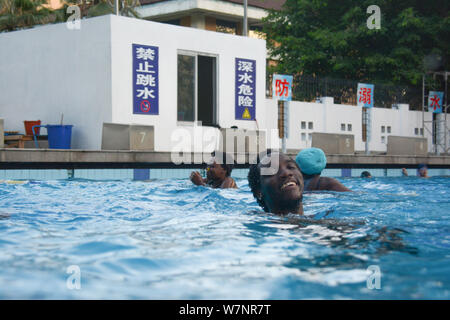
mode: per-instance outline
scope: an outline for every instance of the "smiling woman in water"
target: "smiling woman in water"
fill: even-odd
[[[298,166],[295,161],[285,154],[276,152],[269,154],[259,159],[258,163],[251,165],[248,176],[249,185],[254,196],[257,200],[258,204],[267,212],[271,212],[277,214],[284,214],[293,213],[303,215],[303,205],[302,201],[304,184],[302,175]],[[263,168],[278,168],[270,174],[261,174]],[[265,172],[271,170],[264,170]]]

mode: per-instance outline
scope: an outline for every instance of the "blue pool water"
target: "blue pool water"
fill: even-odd
[[[187,180],[157,180],[148,182],[71,180],[27,181],[21,184],[0,182],[0,298],[51,299],[259,299],[450,299],[450,178],[433,177],[429,180],[410,178],[340,179],[343,183],[357,192],[344,194],[322,193],[304,195],[305,212],[310,218],[280,217],[262,212],[252,197],[246,179],[238,179],[239,190],[215,190],[194,186]],[[77,290],[67,284],[69,265],[80,269],[81,288]],[[380,288],[368,289],[369,266],[377,266],[381,272]]]

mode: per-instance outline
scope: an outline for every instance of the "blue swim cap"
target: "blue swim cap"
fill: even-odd
[[[326,166],[326,157],[324,153],[321,149],[317,148],[309,148],[303,150],[299,152],[295,159],[302,172],[309,175],[320,174]]]
[[[418,166],[418,170],[422,169],[423,168],[429,169],[428,168],[426,164],[419,164]]]

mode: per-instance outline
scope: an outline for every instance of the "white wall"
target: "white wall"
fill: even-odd
[[[409,111],[408,105],[399,105],[399,109],[373,108],[372,129],[372,140],[370,145],[371,150],[380,151],[386,151],[387,145],[387,136],[391,135],[398,136],[421,137],[420,130],[422,127],[422,111]],[[433,148],[431,133],[425,129],[424,134],[428,142],[428,150],[431,152]],[[424,112],[425,121],[432,121],[432,112]],[[387,126],[391,126],[391,132],[390,134],[386,132]],[[415,135],[415,128],[419,128],[419,134]],[[385,133],[382,133],[381,127],[385,125]],[[382,136],[385,136],[385,143],[382,143]],[[431,124],[428,126],[431,131]]]
[[[362,108],[355,106],[324,103],[316,103],[292,101],[289,104],[289,135],[286,143],[287,149],[301,149],[311,147],[311,140],[309,136],[312,132],[318,132],[342,134],[353,134],[355,138],[355,151],[365,151],[365,142],[362,141]],[[422,128],[422,112],[416,111],[409,111],[408,105],[399,105],[399,109],[373,108],[371,112],[372,122],[372,133],[368,148],[372,151],[386,152],[387,148],[387,136],[392,135],[399,136],[420,137],[420,128]],[[277,102],[271,99],[266,99],[267,110],[277,110]],[[428,146],[430,153],[433,149],[431,134],[425,129],[425,136],[428,140]],[[278,113],[271,112],[272,119],[271,126],[277,126]],[[432,117],[432,112],[425,112],[425,121],[431,121]],[[306,129],[301,129],[301,122],[306,122]],[[419,135],[415,135],[414,128],[419,128]],[[313,122],[313,129],[309,129],[309,122]],[[345,124],[345,131],[341,131],[341,124]],[[381,133],[381,126],[385,126],[385,132]],[[391,127],[391,133],[387,133],[387,126]],[[381,136],[385,136],[385,143],[381,142]],[[302,140],[302,133],[305,133],[306,140]],[[351,124],[351,131],[348,131],[348,124]]]
[[[73,124],[72,148],[94,149],[99,147],[101,142],[101,123],[111,121],[111,83],[110,28],[108,15],[94,19],[82,20],[81,30],[69,30],[65,24],[48,25],[26,30],[0,34],[0,117],[5,118],[5,130],[24,132],[23,120],[42,120],[42,124],[59,124],[62,112],[64,116],[64,124]],[[45,134],[45,128],[40,132]]]
[[[247,129],[256,129],[256,121],[235,120],[235,57],[256,60],[256,118],[260,127],[266,127],[266,119],[264,111],[266,105],[265,92],[265,78],[266,46],[265,41],[220,33],[121,17],[111,16],[112,50],[112,121],[119,123],[131,123],[155,126],[155,150],[160,151],[170,151],[175,142],[171,141],[171,135],[178,127],[192,132],[192,126],[177,126],[177,58],[178,50],[189,51],[216,55],[218,62],[218,121],[221,127],[228,128],[234,125]],[[133,105],[132,78],[132,43],[155,46],[159,47],[159,116],[132,114]]]

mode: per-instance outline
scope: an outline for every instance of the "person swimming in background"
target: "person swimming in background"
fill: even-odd
[[[371,174],[369,174],[371,173],[367,171],[363,171],[360,176],[362,178],[372,178]]]
[[[265,156],[259,158],[257,164],[252,164],[249,169],[248,178],[249,185],[254,197],[265,212],[269,212],[277,214],[286,214],[291,213],[303,215],[303,177],[297,164],[292,158],[283,153],[277,152],[271,152],[268,150]]]
[[[318,148],[309,148],[303,150],[298,153],[295,160],[299,167],[304,178],[305,191],[336,191],[341,192],[352,191],[346,187],[334,178],[326,177],[320,177],[321,173],[326,166],[326,157],[323,151]]]
[[[423,178],[429,178],[428,173],[428,168],[426,164],[419,164],[417,170],[417,176]],[[408,176],[408,172],[407,172],[406,168],[402,168],[402,175],[404,176]]]
[[[196,185],[207,186],[214,188],[219,188],[223,189],[228,188],[238,188],[235,181],[231,176],[232,171],[234,166],[234,160],[229,154],[221,152],[216,152],[214,151],[210,160],[206,168],[207,175],[206,179],[202,178],[201,174],[196,171],[192,172],[190,176],[190,180]]]

